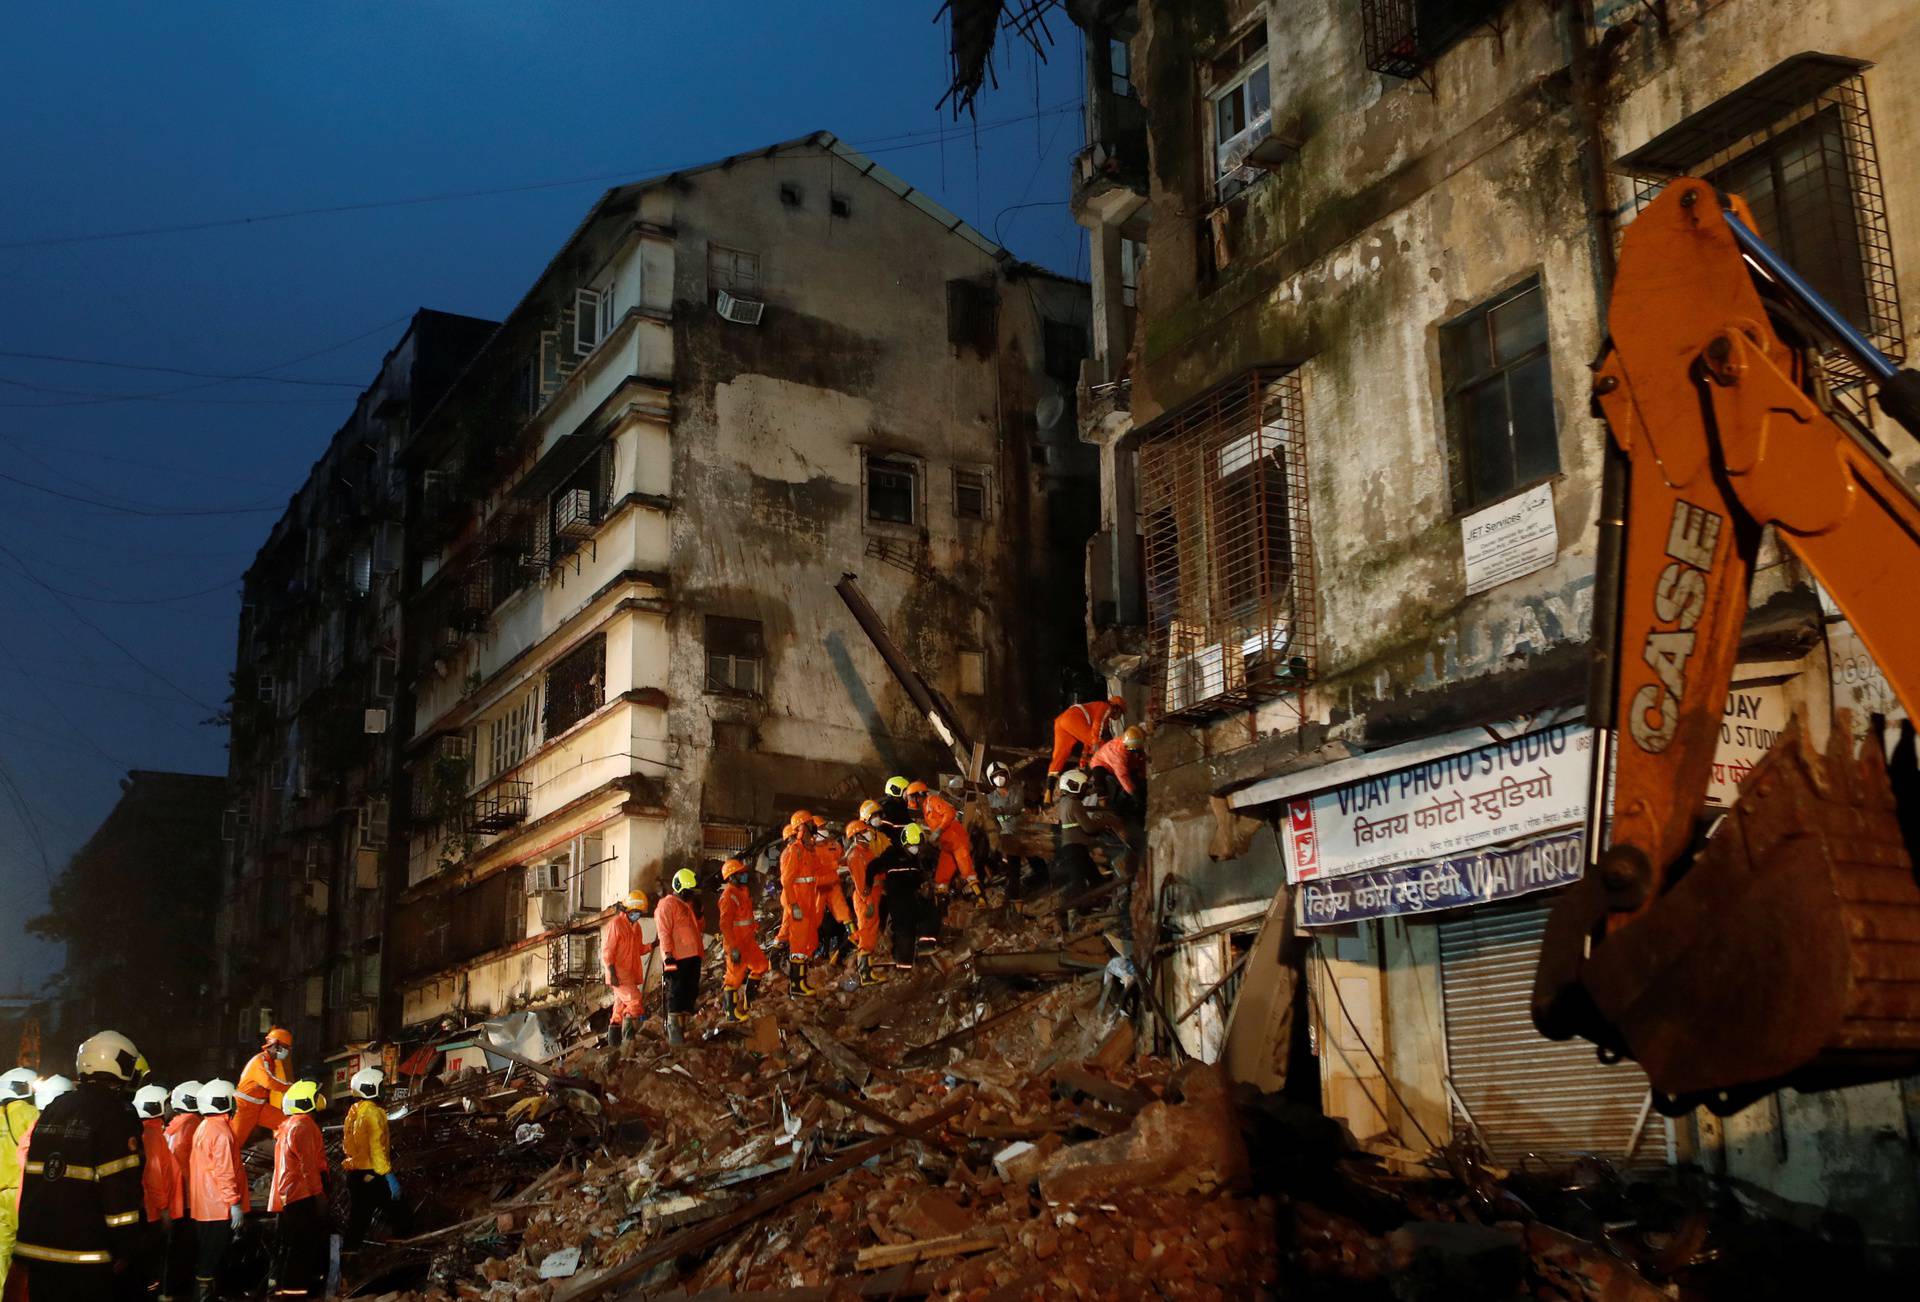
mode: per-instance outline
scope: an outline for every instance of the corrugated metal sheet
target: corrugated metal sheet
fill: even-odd
[[[1439,923],[1439,941],[1449,1074],[1458,1095],[1487,1141],[1494,1161],[1507,1166],[1555,1164],[1581,1154],[1595,1154],[1617,1163],[1626,1155],[1646,1103],[1649,1083],[1635,1063],[1601,1064],[1587,1041],[1547,1041],[1533,1026],[1528,1005],[1549,906],[1531,903],[1477,908]],[[1662,1117],[1652,1113],[1633,1157],[1636,1167],[1666,1162],[1669,1133]]]

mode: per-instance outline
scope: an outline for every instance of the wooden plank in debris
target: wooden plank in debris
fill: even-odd
[[[1240,954],[1219,979],[1207,986],[1175,1020],[1176,1025],[1185,1023],[1234,978],[1247,963],[1253,952],[1250,948]]]
[[[552,1295],[551,1302],[577,1302],[601,1296],[643,1274],[661,1262],[708,1248],[738,1229],[849,1172],[869,1159],[899,1144],[905,1136],[890,1134],[853,1146],[815,1169],[794,1175],[737,1210],[681,1232],[621,1262],[569,1280]],[[921,1124],[935,1126],[959,1112],[968,1103],[965,1095],[951,1099]]]
[[[1063,1093],[1087,1096],[1128,1114],[1136,1114],[1152,1100],[1150,1096],[1139,1090],[1117,1084],[1078,1066],[1063,1064],[1053,1069],[1055,1086]]]
[[[975,955],[972,963],[981,974],[1006,977],[1019,976],[1064,976],[1104,968],[1108,959],[1106,948],[1096,937],[1090,937],[1063,948],[1034,951],[987,952]]]
[[[1000,1234],[962,1234],[898,1245],[881,1245],[859,1250],[855,1262],[856,1270],[872,1270],[896,1265],[978,1252],[1001,1246],[1005,1242]]]
[[[1168,954],[1196,941],[1228,931],[1243,928],[1266,917],[1268,913],[1263,910],[1184,934],[1160,945],[1155,951],[1156,955]]]
[[[928,1061],[932,1055],[967,1039],[986,1028],[1026,1011],[1055,992],[1061,987],[1049,987],[997,1013],[978,1020],[937,1040],[907,1050],[902,1060],[910,1064]]]
[[[865,1061],[842,1044],[829,1032],[811,1023],[801,1023],[797,1029],[814,1046],[855,1089],[864,1089],[871,1077],[872,1071]]]
[[[924,1123],[909,1123],[896,1120],[866,1100],[850,1093],[830,1092],[825,1095],[829,1100],[885,1127],[891,1132],[957,1152],[961,1150],[961,1145]]]

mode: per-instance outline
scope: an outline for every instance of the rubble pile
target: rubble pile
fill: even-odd
[[[1216,1068],[1144,1054],[1130,994],[1101,961],[1124,948],[1098,930],[1064,938],[1052,908],[959,909],[949,942],[904,978],[868,989],[843,980],[818,1000],[766,999],[744,1025],[703,1010],[686,1045],[669,1051],[656,1024],[613,1051],[589,1034],[548,1064],[520,1064],[422,1098],[411,1124],[461,1158],[430,1173],[397,1124],[396,1148],[416,1187],[430,1181],[441,1228],[370,1249],[347,1266],[346,1294],[397,1302],[562,1302],[638,1298],[1232,1299],[1262,1297],[1639,1299],[1736,1296],[1712,1286],[1729,1215],[1711,1230],[1697,1197],[1650,1198],[1604,1168],[1540,1187],[1474,1163],[1463,1148],[1436,1157],[1357,1150],[1337,1123],[1275,1097],[1236,1096]]]

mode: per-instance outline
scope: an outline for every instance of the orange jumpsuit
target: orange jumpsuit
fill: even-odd
[[[784,919],[783,929],[791,953],[801,957],[810,957],[819,946],[819,926],[829,906],[841,922],[850,924],[851,916],[838,883],[838,852],[829,844],[805,845],[797,841],[783,853],[781,860],[781,894]]]
[[[1064,772],[1077,747],[1090,757],[1100,744],[1102,732],[1112,707],[1107,700],[1073,704],[1057,716],[1053,726],[1053,749],[1048,771],[1050,776]]]
[[[192,1144],[190,1170],[190,1211],[193,1221],[227,1222],[229,1206],[238,1204],[244,1212],[251,1211],[250,1191],[231,1126],[207,1124],[198,1127]]]
[[[718,904],[721,935],[725,951],[724,987],[732,991],[741,988],[750,972],[755,978],[763,977],[769,970],[769,961],[757,939],[755,914],[750,894],[743,885],[733,881],[722,888]]]
[[[939,853],[934,879],[936,889],[946,889],[957,869],[964,880],[972,884],[976,876],[971,850],[970,836],[953,804],[937,793],[926,794],[921,811],[921,821],[937,838]]]
[[[286,1069],[264,1049],[249,1062],[236,1088],[236,1105],[231,1124],[237,1142],[243,1147],[261,1125],[276,1133],[286,1118],[280,1107],[286,1090],[293,1081],[283,1073]]]
[[[168,1146],[176,1166],[183,1199],[189,1196],[191,1169],[192,1144],[202,1118],[196,1113],[178,1113],[167,1123],[165,1132]]]
[[[163,1215],[178,1219],[184,1212],[184,1192],[179,1170],[169,1146],[164,1123],[160,1118],[147,1118],[142,1121],[143,1160],[142,1177],[145,1219],[149,1222],[158,1222]]]
[[[891,842],[884,833],[875,830],[868,843],[854,844],[847,856],[853,890],[854,940],[859,953],[870,958],[877,947],[880,928],[880,905],[884,894],[885,874],[872,872],[873,861],[890,847]]]
[[[644,936],[641,923],[630,922],[624,912],[616,912],[602,930],[601,960],[607,984],[614,994],[609,1025],[617,1025],[629,1019],[638,1019],[644,1016],[643,989],[648,957],[653,946]]]
[[[1130,796],[1138,796],[1138,787],[1134,772],[1134,757],[1138,752],[1127,751],[1123,738],[1116,737],[1107,741],[1095,751],[1088,767],[1105,769],[1112,773],[1124,791]]]
[[[283,1212],[289,1204],[308,1198],[324,1196],[323,1176],[329,1169],[318,1124],[310,1114],[296,1114],[276,1133],[273,1176],[268,1205],[268,1212]]]

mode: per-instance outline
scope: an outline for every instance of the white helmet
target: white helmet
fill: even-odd
[[[0,1101],[15,1099],[29,1099],[33,1096],[37,1075],[33,1069],[25,1067],[16,1067],[0,1075]]]
[[[197,1093],[198,1111],[203,1115],[221,1115],[231,1113],[235,1105],[235,1089],[232,1083],[221,1079],[216,1079],[202,1084]]]
[[[162,1117],[168,1100],[168,1093],[164,1086],[157,1085],[145,1085],[136,1090],[133,1099],[133,1108],[140,1117],[150,1119]]]
[[[76,1059],[77,1074],[84,1078],[91,1075],[105,1075],[130,1084],[143,1080],[150,1072],[147,1062],[130,1040],[117,1032],[103,1030],[80,1044]]]
[[[1059,787],[1062,792],[1071,795],[1079,795],[1087,784],[1088,778],[1087,774],[1079,769],[1070,769],[1061,774],[1059,780]]]
[[[384,1082],[384,1074],[379,1068],[367,1067],[356,1072],[350,1079],[350,1087],[353,1093],[361,1097],[372,1099],[377,1097]]]
[[[36,1108],[44,1112],[50,1103],[59,1096],[75,1091],[75,1085],[69,1078],[58,1074],[41,1079],[35,1086],[34,1099]]]
[[[173,1110],[177,1113],[194,1113],[198,1111],[197,1095],[201,1088],[201,1082],[193,1079],[177,1085],[172,1092],[171,1103]]]

